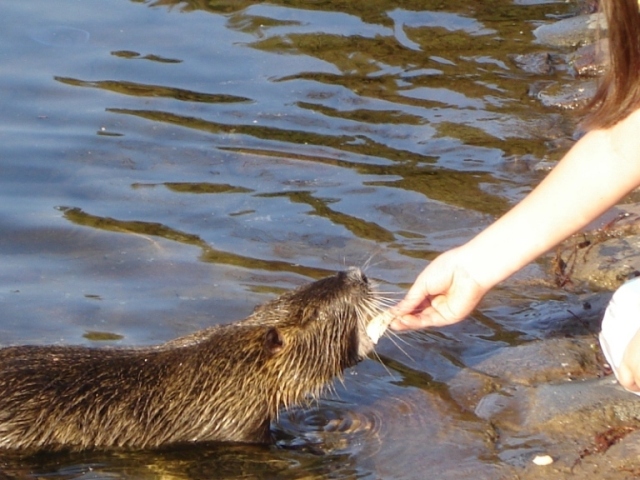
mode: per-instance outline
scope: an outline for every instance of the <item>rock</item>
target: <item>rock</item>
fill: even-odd
[[[604,455],[606,458],[610,466],[614,468],[624,468],[628,463],[629,459],[636,459],[640,458],[640,431],[637,430],[624,437],[620,441],[609,448]]]
[[[537,93],[537,97],[544,106],[560,108],[564,110],[573,110],[585,106],[595,93],[597,86],[596,82],[592,80],[568,84],[553,83],[547,86]]]
[[[640,416],[640,402],[637,396],[621,388],[612,375],[601,379],[541,385],[525,393],[528,405],[527,411],[523,416],[524,424],[529,428],[548,431],[565,431],[569,428],[574,430],[575,434],[593,431],[595,426],[600,424],[601,428],[630,421]]]
[[[634,425],[640,416],[640,402],[637,396],[624,390],[617,383],[612,375],[604,378],[552,384],[543,384],[533,387],[518,386],[505,388],[483,398],[474,412],[477,416],[493,425],[507,438],[529,436],[545,440],[555,446],[555,451],[544,452],[565,460],[570,456],[574,461],[587,448],[591,445],[596,435],[614,427]]]
[[[529,418],[535,418],[537,409],[536,396],[551,382],[554,389],[566,383],[573,385],[575,379],[593,378],[603,373],[598,361],[598,349],[595,344],[595,339],[589,336],[577,339],[561,338],[547,339],[513,347],[506,347],[470,369],[466,369],[447,382],[451,396],[462,408],[473,413],[478,417],[511,431],[519,431],[523,428],[536,429],[541,421],[536,419],[531,426]],[[543,410],[556,411],[544,405]]]
[[[526,412],[522,415],[523,429],[529,433],[536,431],[551,441],[553,449],[548,450],[554,460],[553,469],[541,470],[534,465],[528,468],[518,477],[524,479],[552,479],[579,478],[585,480],[606,478],[611,480],[637,478],[628,474],[640,472],[640,433],[637,419],[640,412],[640,402],[637,396],[623,390],[612,377],[602,379],[556,385],[543,385],[534,389],[518,392],[521,398],[512,402]],[[522,402],[526,400],[527,407],[522,408]]]
[[[543,75],[547,75],[554,72],[551,55],[547,52],[537,52],[533,53],[512,55],[508,56],[519,68],[528,73]]]
[[[608,66],[609,54],[608,39],[602,39],[592,44],[586,45],[579,48],[570,56],[569,60],[576,74],[580,76],[597,76],[603,73]]]
[[[576,294],[566,292],[561,299],[542,298],[529,303],[525,307],[522,303],[511,306],[507,305],[506,299],[501,299],[496,305],[484,307],[483,312],[500,323],[516,325],[523,331],[527,332],[539,339],[552,338],[554,342],[558,342],[558,338],[565,338],[569,341],[584,343],[579,348],[586,353],[588,349],[595,348],[595,336],[599,333],[604,311],[611,297],[611,292],[589,292]],[[513,288],[520,288],[532,290],[532,285],[524,281],[513,284]],[[547,348],[547,353],[553,361],[556,354],[552,349]],[[529,348],[533,347],[537,343],[529,343]]]
[[[556,47],[573,47],[594,42],[597,38],[600,29],[600,35],[606,28],[606,24],[604,16],[597,13],[589,15],[582,15],[565,19],[548,24],[543,25],[535,29],[533,33],[539,43]]]
[[[575,235],[561,244],[557,251],[554,265],[556,278],[559,283],[576,285],[584,284],[592,289],[609,290],[614,290],[627,280],[640,274],[640,205],[618,206],[614,211],[618,213],[614,220],[599,228],[594,228]]]
[[[572,276],[574,280],[586,282],[595,288],[614,290],[627,280],[640,274],[640,258],[637,254],[640,250],[640,235],[634,235],[623,238],[612,238],[585,250],[581,260],[575,268]]]
[[[531,386],[551,382],[555,382],[587,378],[592,378],[602,372],[597,355],[598,350],[596,338],[585,337],[580,339],[564,338],[554,338],[502,349],[479,364],[474,366],[474,370],[490,377],[497,378],[503,383]]]
[[[447,382],[451,396],[458,405],[467,411],[473,412],[484,396],[499,390],[502,386],[497,379],[477,371],[469,369],[464,369]]]

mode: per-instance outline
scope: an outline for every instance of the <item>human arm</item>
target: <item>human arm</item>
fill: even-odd
[[[469,314],[488,290],[595,219],[640,184],[640,109],[610,128],[593,130],[580,139],[543,181],[524,199],[502,217],[464,245],[444,253],[427,266],[418,277],[404,299],[395,309],[396,318],[391,325],[395,331],[456,323]]]

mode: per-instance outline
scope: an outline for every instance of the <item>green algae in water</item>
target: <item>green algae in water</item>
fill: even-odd
[[[124,335],[116,334],[117,333],[98,331],[88,331],[82,335],[83,337],[88,340],[96,342],[101,342],[118,341],[124,339]]]

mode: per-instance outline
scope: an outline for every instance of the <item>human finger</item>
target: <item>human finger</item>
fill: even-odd
[[[430,305],[430,295],[428,290],[421,280],[420,275],[401,301],[395,306],[395,310],[399,316],[424,310],[426,308]]]
[[[439,295],[429,300],[428,305],[424,308],[410,313],[398,315],[390,325],[392,329],[397,331],[412,330],[430,327],[437,327],[449,325],[457,322],[463,318],[453,314],[449,306],[447,297],[443,295]]]

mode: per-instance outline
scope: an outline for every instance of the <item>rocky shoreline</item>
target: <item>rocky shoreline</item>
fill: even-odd
[[[533,479],[627,479],[640,477],[640,398],[622,389],[611,374],[597,340],[600,319],[610,294],[626,280],[640,274],[640,203],[636,192],[584,231],[568,239],[551,256],[548,272],[558,286],[584,294],[585,302],[597,305],[590,313],[589,332],[562,338],[547,338],[518,346],[505,348],[483,362],[457,376],[449,385],[461,406],[488,422],[499,431],[505,442],[513,442],[514,438],[536,438],[525,459],[502,459],[514,467],[504,478]],[[533,83],[529,92],[549,108],[576,109],[586,104],[595,90],[598,76],[606,66],[607,43],[600,35],[607,29],[600,15],[589,12],[538,27],[534,33],[538,43],[549,47],[551,51],[512,57],[513,62],[523,70],[540,75],[553,72],[560,64],[573,74],[574,81],[567,83],[554,81]],[[572,48],[572,53],[558,59],[557,48]],[[589,11],[594,5],[583,4],[582,12]]]

